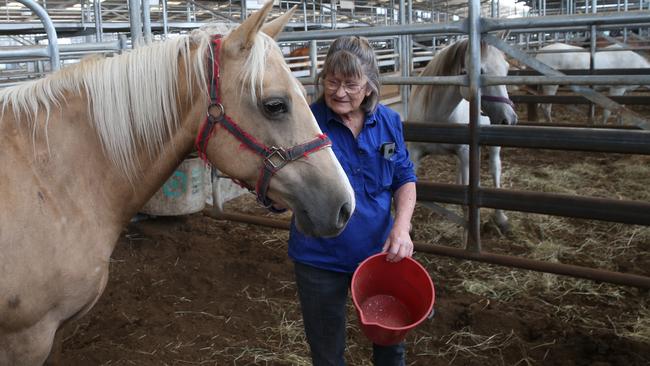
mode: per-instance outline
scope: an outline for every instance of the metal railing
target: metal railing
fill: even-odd
[[[469,126],[405,126],[406,140],[466,144],[470,145],[470,180],[467,186],[437,184],[423,181],[418,184],[419,199],[459,204],[469,206],[469,241],[465,250],[418,243],[418,250],[534,270],[575,276],[620,284],[650,288],[650,278],[586,268],[485,253],[481,248],[479,207],[487,207],[646,225],[650,225],[650,203],[638,202],[486,188],[479,186],[479,146],[487,145],[646,154],[650,154],[650,132],[579,128],[508,126],[478,126],[480,89],[482,85],[539,83],[557,84],[561,81],[589,85],[635,82],[648,81],[647,77],[603,76],[563,76],[559,79],[529,75],[500,78],[480,75],[478,68],[479,53],[479,40],[481,33],[500,30],[525,30],[529,31],[571,29],[599,26],[650,25],[650,12],[638,12],[558,16],[538,18],[481,19],[479,0],[469,0],[469,17],[461,21],[449,23],[421,24],[283,33],[279,41],[303,41],[330,40],[343,35],[361,35],[369,37],[426,34],[468,34],[470,38],[468,75],[421,78],[410,77],[384,78],[384,84],[448,84],[469,86],[473,96],[470,100],[471,120]],[[36,57],[44,57],[43,51],[38,49]],[[115,44],[102,46],[110,50]],[[314,82],[310,77],[305,83]]]
[[[405,138],[410,141],[468,144],[470,148],[470,181],[468,186],[438,184],[430,182],[418,182],[418,199],[469,206],[469,241],[465,250],[436,245],[417,243],[416,250],[490,263],[645,288],[650,288],[650,278],[642,276],[494,254],[483,252],[480,247],[479,208],[485,207],[644,225],[650,225],[650,203],[544,193],[484,188],[479,185],[479,147],[484,145],[644,154],[650,154],[650,132],[635,130],[517,126],[478,126],[479,90],[481,85],[518,84],[536,83],[543,84],[565,84],[569,82],[582,85],[633,84],[648,81],[647,76],[563,76],[559,77],[537,76],[496,77],[482,76],[477,72],[478,58],[477,40],[483,32],[514,29],[543,30],[571,29],[607,25],[650,24],[650,13],[642,12],[590,15],[569,15],[539,18],[499,19],[480,19],[477,13],[478,0],[470,0],[470,15],[468,19],[456,23],[440,24],[395,26],[358,29],[298,32],[286,33],[280,36],[281,41],[327,40],[346,35],[383,36],[405,34],[439,34],[468,33],[474,47],[470,46],[471,55],[468,75],[419,78],[403,77],[381,79],[386,84],[446,84],[469,86],[474,97],[469,101],[472,108],[470,126],[438,126],[405,124]],[[309,79],[302,79],[306,84],[314,81]]]

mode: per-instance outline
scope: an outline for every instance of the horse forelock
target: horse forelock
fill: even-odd
[[[244,95],[247,88],[250,93],[253,104],[256,104],[258,99],[262,94],[265,74],[268,67],[267,60],[268,52],[272,50],[280,52],[279,48],[274,40],[266,34],[259,32],[239,72],[239,80],[241,80],[241,94]]]

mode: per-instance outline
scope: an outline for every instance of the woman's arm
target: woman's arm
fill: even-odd
[[[396,190],[394,194],[395,210],[395,217],[393,226],[383,247],[382,252],[388,252],[387,259],[393,262],[397,262],[406,257],[412,256],[413,252],[413,244],[410,236],[411,220],[416,201],[416,185],[413,181],[404,184]]]

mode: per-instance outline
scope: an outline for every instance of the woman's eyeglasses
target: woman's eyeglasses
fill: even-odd
[[[363,88],[366,85],[352,82],[344,82],[342,83],[337,80],[333,80],[325,78],[324,81],[324,87],[330,92],[334,92],[338,91],[341,85],[346,93],[351,95],[359,93]]]

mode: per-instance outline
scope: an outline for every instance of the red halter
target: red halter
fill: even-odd
[[[268,146],[260,142],[240,128],[226,113],[219,94],[219,79],[220,75],[219,60],[219,55],[221,44],[221,35],[215,35],[212,41],[213,46],[212,65],[209,86],[211,103],[208,108],[206,119],[196,138],[195,145],[200,157],[207,162],[206,148],[209,140],[212,136],[217,125],[221,125],[245,146],[263,158],[258,179],[254,189],[244,182],[238,182],[250,190],[256,192],[258,202],[270,210],[276,212],[283,212],[274,207],[272,202],[267,196],[270,181],[274,174],[288,163],[297,160],[323,148],[331,146],[331,141],[326,135],[322,134],[305,143],[288,148]]]

